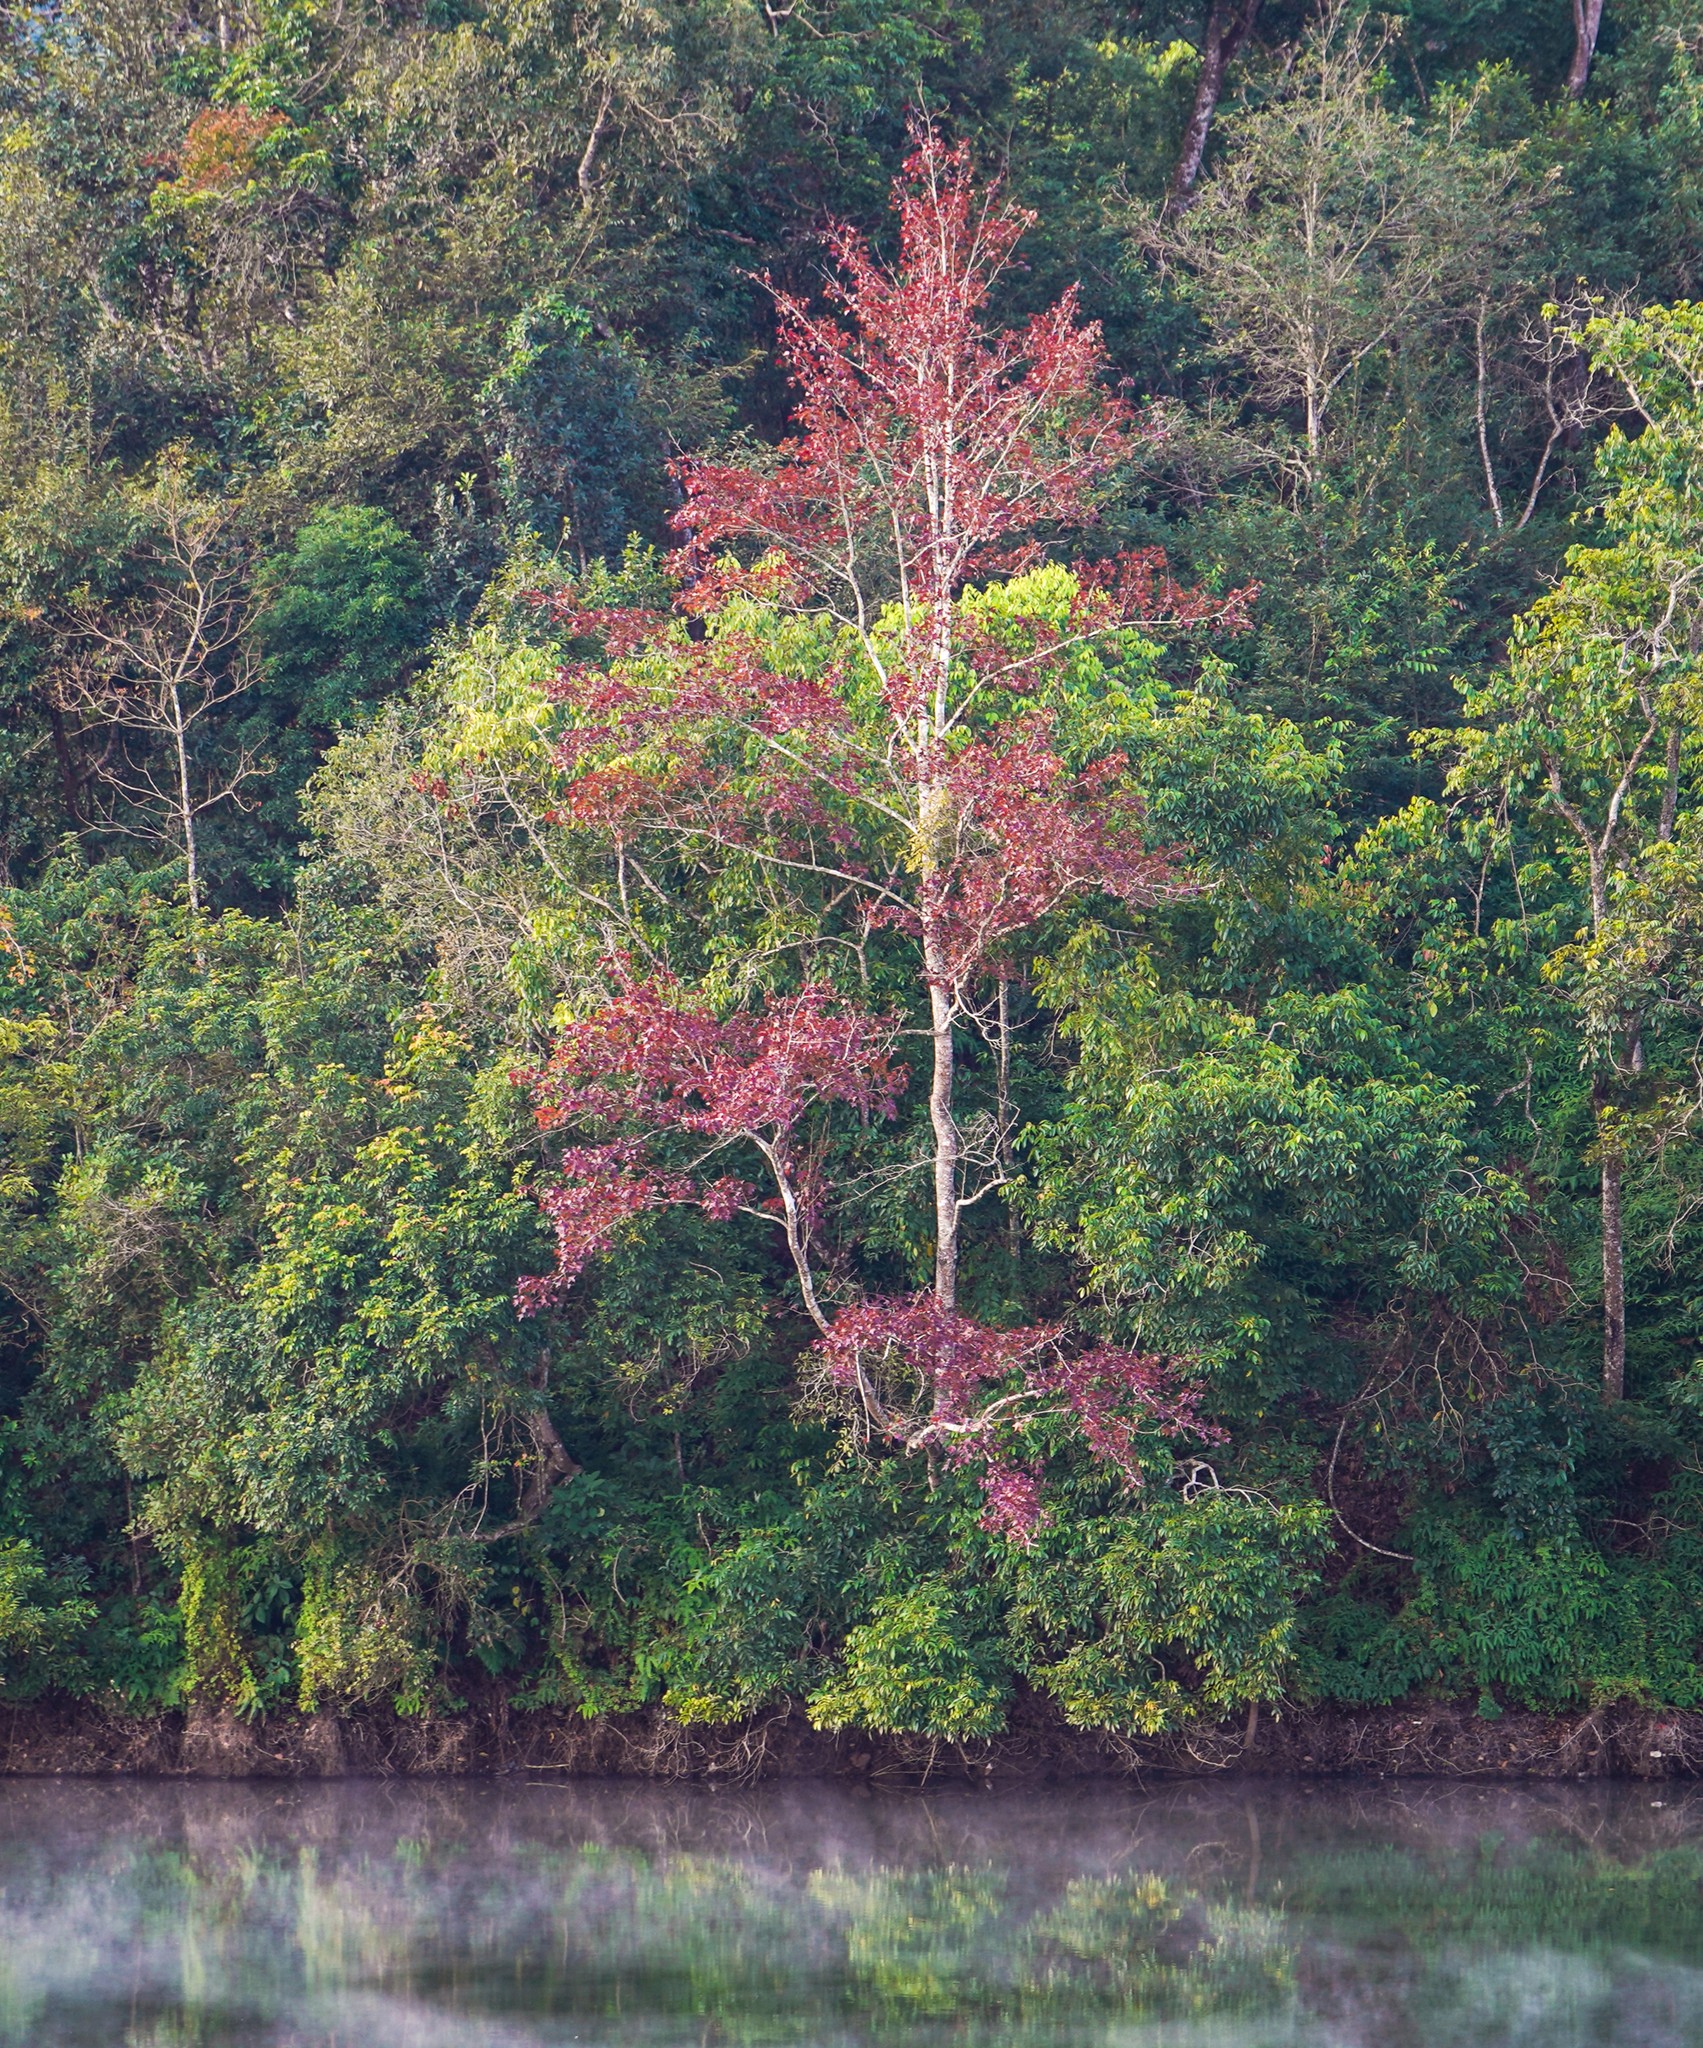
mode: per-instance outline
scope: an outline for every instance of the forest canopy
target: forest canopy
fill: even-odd
[[[729,1722],[791,1698],[821,1727],[982,1737],[1029,1697],[1072,1726],[1140,1734],[1284,1703],[1703,1706],[1703,712],[1703,24],[1674,0],[1106,3],[1095,0],[395,0],[72,0],[5,14],[0,136],[0,1698],[445,1713],[472,1701]]]

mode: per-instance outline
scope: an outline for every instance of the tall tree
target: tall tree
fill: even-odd
[[[230,506],[196,491],[178,462],[168,462],[141,507],[145,536],[137,552],[138,588],[113,602],[86,600],[73,608],[55,678],[57,705],[80,720],[88,747],[88,774],[111,798],[106,824],[116,831],[177,845],[183,854],[190,911],[199,916],[204,897],[197,822],[206,812],[241,795],[263,766],[248,750],[218,751],[214,715],[251,690],[258,674],[249,570]]]
[[[825,1191],[795,1169],[794,1129],[814,1101],[847,1100],[869,1115],[892,1093],[864,1051],[889,1037],[811,990],[732,1025],[631,989],[563,1041],[545,1098],[552,1118],[612,1109],[611,1080],[640,1119],[753,1142],[772,1173],[793,1259],[830,1371],[854,1384],[884,1428],[894,1420],[866,1368],[870,1359],[903,1358],[931,1389],[930,1419],[901,1428],[906,1441],[986,1439],[984,1424],[958,1412],[980,1383],[1025,1375],[1028,1400],[1062,1399],[1085,1418],[1113,1394],[1157,1399],[1152,1362],[1102,1350],[1064,1381],[1055,1332],[984,1332],[959,1310],[962,1218],[1005,1183],[1006,1132],[969,1147],[958,1101],[960,1032],[984,1025],[1003,953],[1050,912],[1085,890],[1146,904],[1182,884],[1165,854],[1145,845],[1130,767],[1103,726],[1087,745],[1065,716],[1074,653],[1139,621],[1233,623],[1244,602],[1178,590],[1151,552],[1119,557],[1004,601],[975,600],[970,579],[1037,561],[1036,531],[1092,518],[1095,493],[1147,431],[1127,401],[1103,390],[1099,333],[1078,321],[1072,294],[1016,332],[990,332],[984,313],[1029,217],[975,185],[967,156],[924,128],[897,188],[899,259],[885,269],[850,229],[835,233],[837,316],[779,294],[783,356],[799,388],[798,431],[775,466],[685,465],[688,603],[708,620],[701,642],[631,614],[569,619],[608,634],[617,669],[566,671],[565,808],[637,850],[650,838],[755,865],[774,880],[817,890],[860,951],[885,932],[907,940],[929,1048],[933,1287],[913,1302],[824,1302],[811,1266],[809,1219]],[[561,1279],[570,1279],[621,1214],[690,1192],[625,1155],[598,1148],[569,1153],[570,1194],[556,1196]],[[753,596],[831,619],[842,638],[813,670],[756,627]],[[763,550],[748,572],[710,553],[739,540]],[[744,1199],[723,1180],[703,1199],[735,1207]]]
[[[1690,308],[1594,321],[1588,331],[1598,362],[1623,378],[1648,424],[1634,440],[1614,430],[1598,460],[1598,474],[1609,491],[1602,509],[1603,545],[1573,547],[1561,583],[1517,622],[1508,667],[1467,699],[1468,716],[1488,722],[1461,735],[1456,789],[1489,786],[1502,801],[1557,824],[1576,864],[1586,916],[1584,939],[1559,950],[1550,974],[1575,997],[1581,1024],[1581,1061],[1590,1075],[1600,1190],[1604,1396],[1617,1402],[1626,1388],[1624,1184],[1629,1098],[1650,1066],[1651,976],[1627,973],[1626,914],[1647,874],[1687,824],[1694,791],[1689,736],[1695,729],[1703,636],[1703,554],[1697,540],[1703,483],[1703,323]]]
[[[1454,97],[1421,124],[1388,104],[1384,63],[1393,34],[1339,5],[1325,9],[1284,84],[1270,101],[1228,123],[1225,154],[1187,210],[1136,208],[1129,218],[1134,238],[1163,265],[1182,268],[1211,326],[1246,363],[1263,398],[1300,413],[1303,445],[1295,460],[1308,479],[1316,481],[1332,427],[1356,385],[1398,359],[1411,359],[1417,337],[1470,322],[1487,299],[1506,294],[1512,259],[1529,239],[1545,189],[1516,149],[1480,147],[1469,136],[1476,105],[1472,95]]]
[[[1196,91],[1169,186],[1168,206],[1175,211],[1192,199],[1203,165],[1214,119],[1230,65],[1250,34],[1259,11],[1260,0],[1214,0],[1208,10],[1203,32]]]

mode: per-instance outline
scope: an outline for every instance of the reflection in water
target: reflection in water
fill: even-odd
[[[61,2048],[534,2048],[560,2043],[818,2048],[1102,2044],[1107,2048],[1656,2048],[1703,2043],[1703,1794],[1630,1788],[1179,1786],[1148,1793],[1101,1787],[1045,1793],[862,1794],[824,1785],[737,1792],[578,1784],[231,1786],[13,1781],[0,1786],[0,2044]]]

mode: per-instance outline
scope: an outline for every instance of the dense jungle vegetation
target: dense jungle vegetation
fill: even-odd
[[[497,1688],[517,1706],[734,1718],[790,1694],[822,1724],[964,1737],[996,1730],[1025,1690],[1080,1726],[1150,1730],[1271,1701],[1703,1705],[1703,513],[1703,19],[1667,0],[1415,0],[1392,11],[1226,0],[60,0],[5,9],[0,173],[0,1696],[443,1710]]]

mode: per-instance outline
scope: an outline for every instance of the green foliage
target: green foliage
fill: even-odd
[[[1585,99],[1565,101],[1566,10],[1415,2],[1399,44],[1353,9],[1321,26],[1272,4],[1232,70],[1193,207],[1161,205],[1198,75],[1199,10],[925,0],[346,10],[255,0],[221,22],[92,0],[0,30],[0,1652],[6,1692],[437,1711],[483,1687],[526,1707],[726,1719],[802,1698],[820,1723],[967,1738],[999,1728],[1024,1687],[1083,1725],[1142,1730],[1299,1696],[1361,1705],[1427,1693],[1550,1708],[1698,1700],[1703,1180],[1696,1133],[1703,998],[1700,82],[1691,21],[1657,0],[1614,14]],[[920,92],[1040,216],[993,312],[1022,318],[1075,282],[1156,431],[1103,491],[1088,551],[1152,543],[1187,584],[1260,587],[1244,634],[1121,634],[1033,662],[1083,588],[1062,553],[961,595],[958,624],[1010,658],[973,707],[988,736],[1042,711],[1073,770],[1125,756],[1171,878],[1150,903],[1078,902],[1011,946],[955,1044],[958,1116],[984,1194],[964,1210],[963,1300],[976,1317],[1161,1351],[1196,1388],[1214,1439],[1155,1454],[1144,1491],[1111,1497],[1052,1415],[1032,1427],[1051,1513],[1026,1549],[991,1534],[965,1472],[884,1454],[811,1368],[788,1268],[763,1215],[646,1214],[557,1311],[521,1318],[514,1287],[550,1262],[526,1080],[562,1022],[599,1004],[610,950],[634,946],[728,1009],[819,976],[879,1010],[912,1004],[894,927],[681,846],[642,848],[563,807],[557,668],[605,659],[554,610],[673,612],[670,456],[774,443],[788,408],[764,285],[815,295],[830,216],[883,246],[905,103]],[[833,1302],[914,1287],[930,1260],[924,1093],[913,1079],[891,1124],[824,1124],[816,1168],[842,1205],[820,1248]],[[96,622],[143,619],[211,708],[181,747],[83,693]],[[783,674],[876,705],[876,677],[827,626],[745,594],[728,614]],[[215,529],[235,631],[213,651],[181,628],[188,573],[158,558],[170,501]],[[1605,1183],[1619,1187],[1627,1399],[1602,1402]],[[634,734],[635,762],[747,792],[751,737],[723,724],[700,759]],[[187,779],[199,803],[199,916],[155,800]]]
[[[0,1539],[0,1693],[24,1698],[77,1675],[76,1645],[95,1617],[94,1605],[80,1593],[88,1575],[75,1564],[56,1581],[27,1539]]]
[[[1494,1713],[1501,1703],[1542,1710],[1597,1708],[1620,1702],[1692,1706],[1703,1696],[1698,1667],[1699,1633],[1691,1588],[1695,1551],[1687,1542],[1663,1560],[1610,1558],[1572,1538],[1531,1543],[1507,1528],[1477,1538],[1444,1528],[1422,1544],[1415,1588],[1391,1612],[1388,1587],[1369,1600],[1344,1587],[1308,1617],[1295,1676],[1300,1695],[1354,1705],[1389,1703],[1425,1687],[1443,1696],[1478,1695],[1482,1711]]]
[[[973,1591],[938,1579],[878,1599],[869,1621],[851,1630],[845,1638],[843,1671],[809,1697],[810,1718],[820,1727],[837,1728],[853,1725],[879,1732],[921,1732],[958,1740],[997,1733],[1002,1728],[1011,1686],[1010,1668],[997,1637],[987,1634],[987,1620]]]
[[[617,340],[596,335],[590,315],[555,294],[529,305],[508,329],[505,359],[480,393],[483,412],[497,454],[504,498],[511,518],[538,534],[547,547],[571,546],[583,568],[594,556],[615,561],[631,534],[656,535],[664,518],[660,423],[653,418],[642,360]]]
[[[364,506],[329,506],[316,511],[299,531],[288,553],[265,564],[257,581],[263,608],[257,623],[269,691],[301,722],[325,735],[389,693],[423,645],[429,627],[425,601],[426,563],[419,548],[386,512]]]
[[[1313,1587],[1329,1524],[1328,1510],[1317,1500],[1282,1503],[1251,1491],[1207,1486],[1188,1497],[1141,1507],[1088,1546],[1097,1630],[1055,1662],[1038,1664],[1034,1674],[1075,1726],[1154,1733],[1205,1710],[1217,1716],[1258,1701],[1282,1696],[1295,1668],[1302,1602]],[[1056,1638],[1058,1627],[1045,1568],[1036,1572],[1018,1609],[1029,1631]],[[1192,1686],[1172,1675],[1181,1668],[1192,1672]]]

